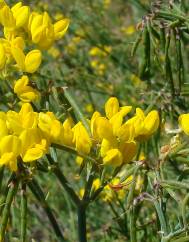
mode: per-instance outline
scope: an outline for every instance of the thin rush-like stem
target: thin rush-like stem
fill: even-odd
[[[27,184],[35,197],[43,208],[47,215],[56,235],[58,239],[58,241],[64,242],[65,240],[57,222],[53,214],[51,209],[45,199],[45,196],[42,190],[38,184],[36,180],[33,179],[32,181]]]
[[[11,183],[10,186],[6,199],[5,204],[2,215],[0,230],[0,242],[2,242],[4,241],[6,229],[10,213],[10,209],[14,196],[16,195],[19,183],[19,181],[18,179],[14,179]]]
[[[133,242],[137,242],[136,235],[136,217],[135,210],[134,206],[130,208],[130,215],[129,213],[130,225],[129,223],[130,227],[130,241]]]
[[[90,156],[84,154],[77,151],[71,147],[64,145],[54,144],[54,142],[51,146],[60,150],[66,151],[73,154],[77,155],[85,159],[94,163],[97,163],[98,164],[95,159],[94,159]]]
[[[0,168],[0,190],[1,192],[2,183],[4,175],[4,166],[3,166],[1,167]]]
[[[21,197],[21,227],[20,234],[21,232],[20,236],[21,242],[25,242],[26,241],[26,237],[27,221],[27,199],[26,188],[26,184],[22,184]]]
[[[61,171],[57,165],[57,164],[49,154],[46,155],[46,156],[49,162],[53,167],[52,170],[60,182],[62,186],[66,191],[77,208],[78,224],[78,234],[79,242],[85,242],[87,241],[86,232],[86,210],[88,202],[84,201],[81,201],[75,192],[70,185],[66,178]],[[90,180],[91,182],[91,179]]]
[[[79,242],[87,242],[86,229],[86,206],[82,204],[80,204],[77,209],[78,217],[78,232]]]
[[[70,104],[73,108],[79,120],[81,120],[81,121],[85,127],[89,135],[91,135],[91,133],[89,125],[81,110],[78,105],[74,99],[72,94],[71,94],[70,90],[66,89],[64,89],[64,94],[67,99],[68,100]]]
[[[161,227],[161,232],[162,230],[163,235],[167,235],[167,226],[164,214],[160,205],[158,201],[156,201],[155,200],[154,205],[156,209],[157,213],[160,223]]]
[[[58,179],[60,183],[69,195],[72,200],[76,206],[79,202],[80,204],[80,200],[79,198],[75,192],[72,188],[64,175],[59,168],[57,164],[49,154],[46,155],[46,156],[50,164],[53,166],[51,170],[52,170],[52,171]]]

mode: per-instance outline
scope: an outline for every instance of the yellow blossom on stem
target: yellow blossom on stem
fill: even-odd
[[[15,82],[14,89],[14,93],[17,94],[17,95],[22,102],[31,102],[36,100],[39,99],[40,95],[38,91],[30,86],[27,84],[29,84],[29,80],[27,76],[24,75],[24,76]]]

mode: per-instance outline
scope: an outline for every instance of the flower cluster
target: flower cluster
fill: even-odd
[[[40,158],[47,153],[50,145],[54,143],[75,148],[79,155],[88,155],[92,150],[92,149],[99,153],[99,162],[103,163],[103,165],[110,165],[114,167],[120,166],[123,163],[131,161],[136,154],[138,140],[147,139],[157,130],[159,123],[159,117],[157,111],[151,111],[146,117],[142,110],[138,108],[135,116],[124,121],[125,116],[131,111],[132,106],[126,106],[120,107],[117,99],[113,97],[106,102],[105,107],[106,117],[102,116],[99,112],[94,112],[90,121],[87,121],[90,123],[91,135],[90,135],[84,125],[80,122],[74,124],[71,118],[68,118],[62,123],[58,120],[52,112],[34,112],[31,105],[28,103],[23,104],[20,112],[13,111],[3,112],[0,113],[0,123],[1,127],[0,138],[0,165],[8,165],[12,171],[17,170],[17,158],[20,156],[23,162],[31,162]],[[26,84],[27,82],[27,77],[24,77]]]
[[[89,121],[91,133],[91,138],[90,136],[81,122],[77,123],[72,129],[73,135],[73,140],[77,151],[86,154],[90,153],[91,149],[95,149],[98,153],[99,150],[99,155],[104,165],[110,165],[114,167],[120,166],[121,164],[130,162],[135,156],[137,151],[137,143],[143,140],[147,139],[158,129],[159,123],[159,117],[158,112],[154,110],[150,112],[145,116],[144,112],[139,108],[136,109],[136,114],[132,117],[126,119],[127,114],[131,111],[132,107],[130,106],[126,106],[120,107],[118,100],[114,97],[112,97],[105,103],[105,110],[106,116],[102,116],[99,112],[94,112],[90,121]]]
[[[47,12],[41,13],[36,12],[31,10],[29,6],[25,6],[20,2],[11,7],[8,6],[4,0],[0,0],[0,23],[3,29],[2,31],[4,35],[0,40],[0,70],[2,74],[7,74],[9,70],[13,70],[10,68],[16,67],[19,72],[23,73],[33,73],[37,71],[41,63],[42,59],[42,55],[41,50],[46,50],[50,48],[56,40],[58,40],[62,38],[67,30],[69,25],[69,18],[63,18],[54,23],[50,17]],[[17,88],[21,86],[19,81],[19,85],[17,85],[15,93],[20,97],[23,92]],[[31,99],[26,98],[29,101],[33,101],[36,97],[36,92],[34,91]],[[26,83],[27,87],[25,85],[20,88],[22,89],[31,89]],[[29,49],[30,51],[25,52]],[[27,79],[24,77],[25,81]],[[24,95],[25,97],[25,90]]]

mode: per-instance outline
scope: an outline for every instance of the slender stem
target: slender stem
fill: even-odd
[[[7,186],[3,189],[2,193],[3,191],[3,195],[1,199],[0,200],[0,214],[1,216],[5,203],[6,205],[6,199],[8,192],[10,188],[10,186],[9,186],[15,177],[15,175],[16,174],[12,173],[8,181]]]
[[[8,220],[10,213],[10,209],[13,199],[16,194],[18,187],[19,183],[18,179],[16,179],[12,181],[10,185],[10,189],[9,189],[6,199],[6,203],[3,210],[1,223],[0,230],[0,242],[3,242],[4,241],[5,233],[8,221]]]
[[[34,195],[39,202],[41,206],[42,206],[46,213],[53,228],[58,239],[58,241],[65,241],[65,240],[57,222],[53,214],[51,209],[45,199],[45,196],[42,190],[36,181],[34,179],[29,183],[27,184]]]
[[[59,168],[57,164],[49,154],[46,155],[46,156],[50,164],[53,165],[52,170],[55,175],[58,179],[60,183],[67,192],[74,203],[76,206],[79,202],[80,204],[80,200],[79,198],[75,192],[70,185],[66,178],[63,174]]]
[[[167,226],[165,218],[162,210],[158,201],[155,201],[154,204],[155,207],[157,212],[161,227],[161,229],[163,233],[163,235],[167,235]]]
[[[129,215],[130,222],[130,241],[133,242],[137,242],[136,233],[136,217],[135,210],[134,206],[130,208],[130,217]]]
[[[23,185],[22,183],[21,199],[21,236],[20,234],[21,238],[21,242],[25,242],[26,241],[26,237],[27,221],[27,201],[26,188],[26,184],[24,183]]]
[[[71,147],[65,145],[53,144],[51,146],[60,150],[66,151],[73,154],[80,156],[85,159],[94,163],[98,164],[96,160],[90,156],[86,155],[82,153],[77,152],[76,150]]]
[[[91,170],[87,181],[85,186],[85,190],[83,198],[83,200],[87,202],[89,201],[89,197],[92,187],[94,179],[95,171],[95,166],[93,163]]]
[[[87,242],[86,231],[86,206],[81,204],[82,205],[79,205],[77,209],[78,215],[78,232],[79,242]]]
[[[1,167],[0,168],[0,190],[1,192],[2,183],[4,175],[4,166],[3,166]]]
[[[187,194],[182,202],[181,206],[182,216],[184,227],[185,228],[187,228],[188,227],[186,215],[186,207],[189,201],[189,194]]]
[[[87,131],[89,135],[91,135],[91,131],[89,125],[82,112],[77,103],[74,99],[72,93],[71,94],[70,90],[66,89],[64,89],[64,94],[67,99],[68,100],[70,104],[73,108],[79,120],[81,120]]]

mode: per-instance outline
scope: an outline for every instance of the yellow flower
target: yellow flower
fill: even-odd
[[[107,102],[105,104],[105,112],[108,119],[112,118],[119,110],[119,102],[117,98],[113,97],[112,97],[110,98],[109,98]]]
[[[0,141],[0,166],[5,165],[9,166],[9,167],[11,171],[16,171],[17,169],[17,157],[19,156],[21,148],[21,143],[20,139],[16,136],[12,135],[6,135],[8,136],[4,136]]]
[[[19,137],[21,141],[21,156],[23,161],[26,162],[30,162],[36,160],[40,158],[46,153],[48,152],[48,147],[46,139],[42,136],[42,134],[39,129],[35,128],[37,129],[24,130]]]
[[[127,121],[127,123],[132,124],[133,124],[135,131],[135,138],[137,138],[139,140],[145,140],[149,138],[153,133],[155,133],[159,126],[159,115],[157,111],[155,110],[153,110],[150,112],[145,116],[144,112],[139,108],[137,108],[136,111],[136,115],[132,118]]]
[[[44,113],[40,112],[39,115],[38,127],[39,127],[47,139],[52,142],[56,143],[59,138],[59,137],[61,133],[61,125],[60,121],[58,121],[54,114],[51,112]]]
[[[28,77],[26,76],[22,76],[22,78],[21,78],[15,82],[14,89],[14,93],[16,93],[21,101],[24,102],[31,102],[36,100],[39,99],[39,92],[30,86],[28,85],[29,81]]]
[[[105,157],[108,151],[115,148],[118,148],[118,142],[115,138],[110,140],[104,138],[101,143],[100,153],[101,157]]]
[[[179,125],[181,128],[185,133],[185,134],[189,135],[189,114],[183,114],[179,116]]]
[[[58,21],[54,24],[54,34],[55,34],[54,36],[55,40],[61,39],[65,34],[69,26],[70,20],[68,18],[64,18]]]
[[[92,132],[94,140],[98,141],[102,141],[104,138],[110,140],[114,139],[113,138],[113,131],[112,126],[108,119],[107,119],[104,117],[98,117],[94,118],[92,125]]]
[[[73,128],[73,130],[72,128],[74,134],[73,139],[74,144],[75,142],[75,146],[77,151],[82,153],[85,154],[89,154],[92,146],[92,143],[88,133],[87,132],[85,128],[81,122],[78,122]]]
[[[107,151],[106,155],[103,159],[103,164],[106,165],[110,165],[116,167],[121,165],[122,164],[123,158],[121,152],[117,149],[111,149]]]
[[[51,47],[55,40],[57,40],[63,37],[67,30],[69,25],[69,19],[65,18],[62,19],[53,24],[47,12],[42,13],[44,14],[39,14],[35,12],[33,12],[30,16],[29,21],[28,28],[31,34],[32,39],[33,43],[37,44],[40,48],[44,49],[48,49]]]
[[[42,57],[41,52],[38,50],[33,50],[31,51],[25,56],[24,52],[19,48],[13,45],[12,47],[11,45],[11,52],[16,62],[19,69],[24,72],[33,73],[38,69],[41,63]]]
[[[54,28],[51,20],[47,12],[42,13],[44,14],[39,14],[35,12],[30,15],[29,24],[29,29],[31,33],[32,41],[33,43],[38,44],[39,47],[43,49],[47,49],[50,48],[54,41]]]
[[[18,3],[14,5],[11,9],[11,10],[13,14],[13,16],[16,22],[15,25],[16,23],[16,28],[25,27],[28,22],[30,11],[29,7],[27,6],[22,6],[22,4],[23,3],[19,2]]]
[[[0,22],[3,26],[7,28],[14,29],[16,25],[16,22],[12,12],[10,8],[8,7],[10,6],[4,5],[0,10]]]
[[[120,113],[123,118],[125,116],[131,111],[132,107],[130,106],[125,106],[121,107],[119,106],[119,102],[117,98],[115,97],[110,97],[106,103],[105,104],[105,112],[108,119],[114,118],[112,117],[118,113]]]
[[[72,128],[74,124],[73,125],[73,120],[71,118],[67,118],[64,122],[61,127],[61,131],[59,136],[55,142],[59,144],[65,145],[67,146],[71,146],[72,148],[73,144],[73,136],[74,134]]]
[[[124,163],[128,163],[129,162],[135,157],[137,150],[137,145],[135,141],[133,141],[131,142],[121,143],[120,145],[120,149],[122,154],[123,160]]]
[[[20,135],[23,130],[26,129],[32,129],[37,127],[38,123],[38,113],[34,112],[31,105],[28,103],[24,103],[21,108],[20,112],[18,113],[14,111],[8,111],[6,117],[7,117],[7,121],[6,119],[8,129],[14,134],[16,135]]]

